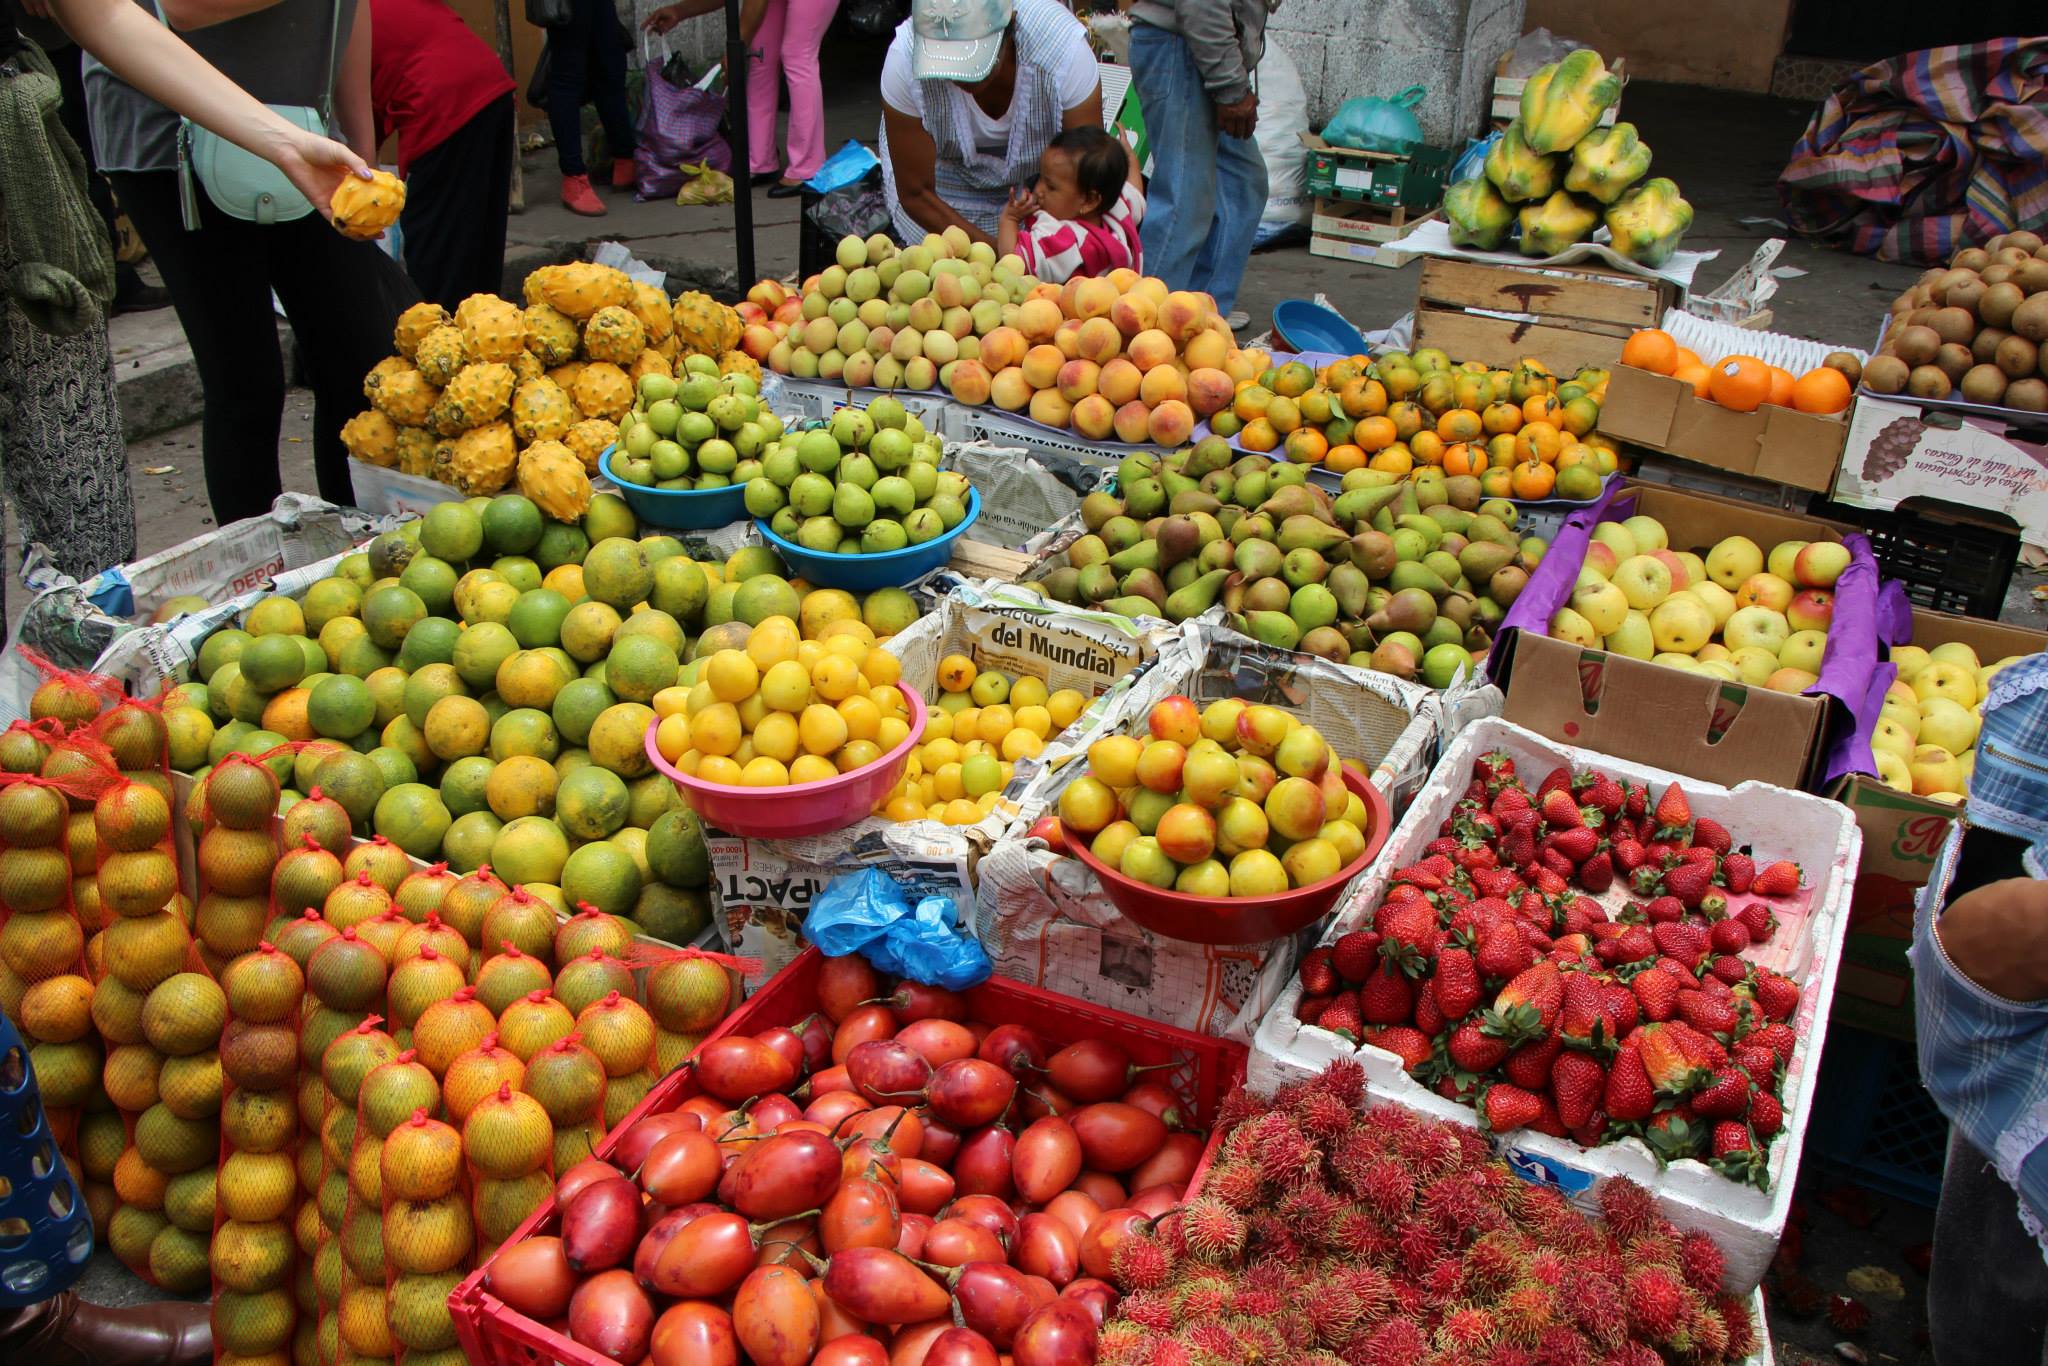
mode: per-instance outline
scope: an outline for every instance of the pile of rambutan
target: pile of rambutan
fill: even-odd
[[[1482,1134],[1386,1105],[1362,1112],[1363,1070],[1347,1060],[1268,1099],[1238,1091],[1218,1119],[1224,1141],[1187,1204],[1133,1230],[1112,1252],[1112,1275],[1124,1297],[1100,1337],[1097,1366],[1230,1366],[1234,1363],[1288,1363],[1292,1366],[1708,1366],[1745,1361],[1758,1350],[1758,1331],[1745,1299],[1722,1292],[1723,1255],[1707,1235],[1677,1232],[1637,1184],[1611,1179],[1599,1190],[1603,1220],[1588,1219],[1551,1188],[1525,1182],[1492,1155]]]

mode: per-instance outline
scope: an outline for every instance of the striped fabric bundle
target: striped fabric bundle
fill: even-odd
[[[2048,227],[2048,37],[2011,37],[1909,53],[1859,69],[1827,97],[1800,139],[1779,181],[1780,198],[1790,225],[1802,234],[1839,240],[1851,250],[1891,261],[1944,264],[1957,249],[2008,231]]]

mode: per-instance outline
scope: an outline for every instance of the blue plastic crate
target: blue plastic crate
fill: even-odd
[[[1838,1025],[1826,1041],[1807,1141],[1807,1153],[1831,1171],[1880,1192],[1930,1207],[1938,1201],[1950,1127],[1921,1082],[1914,1044]]]

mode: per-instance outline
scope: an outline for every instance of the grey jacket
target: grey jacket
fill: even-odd
[[[1252,92],[1251,77],[1264,53],[1266,19],[1279,0],[1135,0],[1129,11],[1130,21],[1181,34],[1186,42],[1209,95],[1218,104],[1235,103]]]

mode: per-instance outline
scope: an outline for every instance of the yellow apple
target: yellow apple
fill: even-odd
[[[1888,694],[1881,707],[1880,718],[1896,723],[1909,735],[1917,738],[1921,723],[1921,712],[1917,705],[1900,702]]]
[[[1624,594],[1630,608],[1646,613],[1670,596],[1673,590],[1673,581],[1668,567],[1660,560],[1646,554],[1639,554],[1622,561],[1615,571],[1612,581]]]
[[[1738,605],[1732,593],[1717,582],[1710,579],[1700,578],[1694,580],[1686,591],[1707,606],[1713,617],[1717,632],[1723,627]]]
[[[1769,651],[1775,661],[1791,632],[1783,613],[1763,606],[1745,606],[1732,613],[1723,626],[1723,638],[1726,644],[1739,655],[1746,648],[1759,648]]]
[[[1629,600],[1621,588],[1611,583],[1604,582],[1575,589],[1570,600],[1570,606],[1584,617],[1594,631],[1603,636],[1612,633],[1618,626],[1629,609]]]
[[[1929,653],[1929,657],[1932,662],[1951,663],[1965,667],[1974,673],[1981,668],[1981,661],[1972,647],[1962,642],[1948,642],[1935,646]]]
[[[1725,645],[1717,641],[1710,641],[1707,645],[1703,646],[1694,655],[1701,663],[1718,662],[1727,662],[1733,659],[1732,651]]]
[[[1818,674],[1827,646],[1827,633],[1814,630],[1802,630],[1791,633],[1779,651],[1781,664]]]
[[[1650,615],[1650,625],[1657,648],[1661,651],[1691,655],[1710,641],[1715,625],[1711,612],[1706,605],[1688,594],[1679,594],[1666,599],[1655,606]]]
[[[1744,682],[1733,663],[1723,660],[1704,660],[1697,664],[1696,672],[1710,675],[1730,683]]]
[[[1944,697],[1963,706],[1974,705],[1978,699],[1976,674],[1957,664],[1942,662],[1931,662],[1918,672],[1912,681],[1913,691],[1922,703],[1933,697]]]
[[[1734,649],[1730,662],[1734,664],[1741,681],[1752,686],[1761,686],[1780,666],[1775,652],[1771,649],[1751,644]]]
[[[1923,744],[1917,747],[1909,764],[1915,793],[1921,795],[1939,792],[1953,792],[1962,790],[1967,780],[1962,767],[1951,752],[1937,745]]]
[[[1688,585],[1698,585],[1710,581],[1703,558],[1690,551],[1675,552],[1687,571]]]
[[[1754,541],[1742,536],[1731,536],[1719,541],[1710,549],[1705,562],[1707,576],[1715,583],[1731,593],[1745,580],[1762,571],[1765,565],[1764,554]]]
[[[1850,551],[1839,542],[1817,541],[1804,546],[1794,558],[1791,577],[1804,588],[1832,588],[1851,561]]]
[[[1638,553],[1648,553],[1655,550],[1668,548],[1669,540],[1667,531],[1657,519],[1644,515],[1637,515],[1625,519],[1621,525],[1630,533]]]
[[[1734,595],[1738,606],[1762,605],[1782,614],[1788,608],[1794,595],[1793,585],[1782,577],[1769,573],[1751,576],[1736,589]]]
[[[1800,694],[1817,682],[1817,676],[1805,670],[1782,666],[1767,678],[1764,685],[1768,689],[1794,695]]]
[[[1917,745],[1914,737],[1895,721],[1881,717],[1875,724],[1871,741],[1873,752],[1889,750],[1903,761],[1909,761]]]
[[[1918,672],[1925,667],[1930,660],[1929,651],[1909,644],[1891,647],[1888,660],[1897,668],[1897,680],[1908,684]]]
[[[1885,701],[1894,702],[1911,707],[1917,712],[1920,699],[1911,686],[1896,678],[1888,687],[1885,694]]]
[[[1958,755],[1970,750],[1976,741],[1980,726],[1979,718],[1972,710],[1945,697],[1935,696],[1922,703],[1918,740],[1922,743],[1936,745]]]
[[[1647,615],[1643,612],[1632,609],[1626,612],[1621,623],[1605,637],[1605,646],[1609,651],[1637,659],[1648,660],[1655,654],[1655,643]]]
[[[1590,537],[1592,541],[1607,545],[1613,553],[1617,564],[1637,554],[1639,550],[1631,533],[1623,523],[1611,522],[1600,522],[1594,527]]]
[[[1583,647],[1597,647],[1600,643],[1600,636],[1581,613],[1569,607],[1561,607],[1553,615],[1548,625],[1548,633],[1551,637]]]
[[[1698,662],[1691,654],[1669,651],[1660,651],[1652,657],[1651,662],[1657,664],[1690,672],[1698,671]]]
[[[1889,750],[1876,750],[1873,755],[1879,779],[1895,790],[1908,793],[1913,792],[1913,780],[1908,761]]]
[[[1766,570],[1777,577],[1789,581],[1794,577],[1794,567],[1798,554],[1810,543],[1803,541],[1786,541],[1774,546],[1767,557]]]

